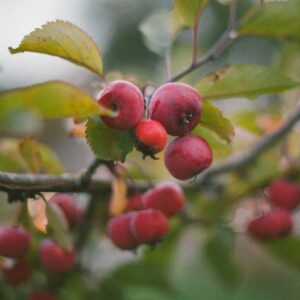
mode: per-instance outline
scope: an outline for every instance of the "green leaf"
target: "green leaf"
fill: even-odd
[[[47,230],[50,229],[54,239],[60,246],[66,250],[71,250],[73,246],[72,236],[71,235],[69,231],[68,224],[65,216],[61,209],[54,203],[50,203],[48,202],[46,206],[46,215],[48,223],[47,228]]]
[[[122,131],[110,128],[105,125],[98,116],[94,116],[89,118],[87,125],[86,135],[88,143],[95,155],[101,159],[106,160],[119,160],[124,162],[127,154],[133,150],[135,139],[133,131]]]
[[[80,28],[66,21],[56,20],[58,21],[46,23],[40,30],[39,28],[32,32],[24,38],[20,45],[16,49],[10,48],[9,49],[12,54],[22,52],[35,52],[47,54],[63,58],[71,62],[84,67],[101,76],[103,72],[103,63],[100,51],[91,37]]]
[[[196,87],[200,94],[206,99],[217,99],[239,97],[255,98],[260,95],[268,93],[276,94],[299,86],[299,83],[286,76],[280,71],[269,66],[255,65],[228,65],[223,67],[216,72],[205,77],[196,84]]]
[[[187,25],[192,28],[196,27],[198,24],[199,18],[201,13],[208,2],[208,0],[173,0],[175,9],[182,18]]]
[[[212,150],[214,155],[214,159],[224,158],[228,156],[228,155],[232,153],[232,149],[231,145],[224,141],[224,139],[220,139],[213,131],[204,125],[200,123],[193,129],[192,134],[194,134],[200,136],[206,140],[210,146]]]
[[[235,133],[233,126],[230,120],[224,117],[220,109],[217,107],[206,101],[203,101],[203,107],[202,114],[199,125],[202,125],[208,128],[218,135],[219,138],[229,143],[232,139]]]
[[[255,35],[271,37],[278,38],[286,38],[300,40],[300,20],[299,16],[300,6],[300,2],[297,0],[290,0],[286,1],[267,1],[263,4],[257,5],[250,10],[245,16],[243,20],[242,24],[238,32],[243,35]]]
[[[98,105],[92,97],[76,87],[67,83],[59,81],[51,81],[19,89],[11,90],[0,93],[0,118],[4,117],[13,112],[22,110],[25,111],[32,111],[38,113],[41,117],[51,119],[69,117],[82,118],[87,117],[92,114],[97,114],[101,115],[109,114],[109,111]]]
[[[149,16],[140,24],[139,29],[143,33],[144,42],[148,49],[157,54],[163,56],[169,51],[171,44],[171,20],[168,11],[159,11]]]
[[[217,276],[228,286],[232,286],[236,285],[239,277],[239,273],[233,257],[233,248],[228,241],[228,237],[223,234],[225,233],[218,233],[209,237],[204,246],[204,255],[208,263]]]
[[[288,238],[272,241],[265,244],[266,248],[273,256],[277,258],[283,262],[288,266],[296,270],[296,271],[300,271],[300,241],[299,237],[293,236],[286,237]]]

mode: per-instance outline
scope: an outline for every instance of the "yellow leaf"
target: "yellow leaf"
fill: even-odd
[[[125,211],[127,206],[127,198],[126,196],[127,192],[127,188],[126,184],[124,180],[119,178],[115,178],[112,183],[112,196],[110,200],[110,214],[114,216],[118,215]]]
[[[28,212],[31,217],[32,217],[33,223],[37,230],[38,230],[45,233],[47,232],[47,220],[45,212],[46,206],[45,201],[41,198],[34,200],[30,200],[27,202]],[[45,197],[49,198],[48,196]]]

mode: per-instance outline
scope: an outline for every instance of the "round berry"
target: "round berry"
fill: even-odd
[[[141,120],[143,116],[144,112],[144,99],[142,94],[140,90],[133,84],[127,81],[120,80],[111,83],[99,94],[98,104],[116,112],[117,116],[113,117],[107,116],[103,116],[101,117],[104,123],[108,126],[117,129],[122,130],[126,130],[136,126]]]
[[[135,211],[142,210],[143,208],[142,198],[142,194],[137,194],[127,199],[127,211]]]
[[[248,226],[248,231],[250,235],[259,240],[265,241],[283,238],[290,234],[292,230],[292,222],[290,214],[286,211],[282,209],[278,208],[268,214],[257,218],[251,221]]]
[[[153,155],[163,150],[167,142],[167,133],[165,129],[159,122],[152,120],[142,120],[138,125],[135,130],[135,134],[137,139],[137,149],[142,152],[146,155]]]
[[[164,154],[164,160],[166,167],[172,176],[178,179],[182,180],[186,180],[191,178],[195,176],[210,166],[212,162],[213,156],[212,151],[208,143],[202,138],[198,136],[192,135],[181,137],[176,139],[169,144]]]
[[[24,229],[20,227],[16,227],[8,225],[4,225],[0,227],[0,255],[2,256],[14,258],[25,256],[28,252],[30,248],[31,244],[31,238],[28,232]]]
[[[127,213],[119,215],[110,219],[109,221],[108,228],[108,232],[111,239],[114,244],[118,247],[122,249],[134,249],[138,244],[136,240],[132,234],[130,227],[130,222],[132,217],[134,216],[135,212],[129,212],[131,213]]]
[[[180,186],[172,182],[165,182],[159,184],[153,188],[150,189],[143,195],[142,200],[144,209],[156,209],[160,211],[168,217],[175,215],[181,211],[186,201],[185,197],[182,190]]]
[[[56,272],[66,272],[72,269],[76,262],[76,255],[74,250],[68,251],[61,248],[58,244],[51,240],[47,239],[42,242],[40,246],[39,253],[39,259],[41,263],[45,268],[46,270]]]
[[[132,217],[131,222],[131,229],[132,233],[136,240],[140,243],[153,243],[157,242],[162,239],[163,236],[168,232],[169,226],[168,220],[165,215],[161,212],[157,210],[151,209],[139,211]]]
[[[151,119],[158,121],[164,126],[168,134],[175,136],[181,136],[191,131],[197,124],[199,122],[202,109],[202,99],[196,90],[192,87],[183,83],[167,83],[158,88],[153,95],[149,107],[149,111]]]
[[[274,205],[280,207],[290,210],[294,209],[299,203],[300,201],[300,186],[293,182],[288,180],[282,179],[277,179],[272,182],[270,186],[266,189],[266,192],[269,198]]]
[[[76,200],[72,195],[68,194],[60,193],[58,193],[51,197],[49,201],[54,203],[58,205],[59,207],[63,212],[65,216],[70,228],[74,228],[80,221],[82,216],[82,210],[78,204],[77,204]]]
[[[22,259],[22,260],[14,262],[7,260],[3,262],[2,267],[2,272],[5,280],[9,285],[14,286],[18,286],[27,282],[32,278],[32,268],[31,266],[26,260]]]

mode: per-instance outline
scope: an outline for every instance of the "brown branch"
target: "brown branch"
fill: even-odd
[[[85,192],[89,193],[106,192],[111,191],[111,182],[98,179],[92,179],[89,185],[85,187],[81,187],[81,176],[65,174],[59,176],[24,174],[20,174],[0,172],[0,190],[5,191],[21,191],[34,193],[55,191],[56,192]],[[282,125],[282,126],[272,133],[261,138],[247,153],[240,155],[235,155],[224,162],[213,166],[199,176],[196,185],[202,184],[219,175],[234,171],[246,166],[256,160],[259,156],[270,148],[287,134],[300,119],[300,104],[295,107],[293,111]],[[142,191],[149,187],[149,183],[142,181],[144,182],[136,182],[135,186],[129,185],[129,189],[133,189],[135,188]]]

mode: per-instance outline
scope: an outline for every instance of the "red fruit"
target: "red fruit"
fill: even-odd
[[[277,208],[268,214],[255,219],[250,222],[248,228],[248,232],[255,238],[259,240],[266,241],[275,239],[279,239],[289,235],[292,230],[292,221],[289,213],[283,209]]]
[[[32,278],[32,268],[30,264],[25,260],[21,260],[16,262],[8,261],[7,259],[2,265],[2,271],[5,281],[12,286],[18,286],[27,282]]]
[[[208,143],[202,138],[198,136],[192,135],[181,137],[176,139],[168,145],[164,154],[164,160],[166,167],[172,176],[176,178],[181,180],[185,180],[190,179],[210,166],[212,162],[212,151]]]
[[[73,196],[69,194],[58,193],[51,197],[52,198],[48,201],[56,203],[57,204],[64,214],[70,227],[70,228],[74,228],[80,221],[82,216],[82,210],[76,202],[76,200]]]
[[[55,300],[57,299],[55,295],[45,290],[38,290],[34,291],[29,295],[28,300]]]
[[[202,110],[202,99],[196,90],[192,87],[183,83],[168,83],[158,88],[152,97],[149,107],[149,111],[151,119],[158,121],[164,126],[168,134],[175,136],[181,136],[191,131],[196,126],[200,119],[200,115]]]
[[[116,246],[122,249],[134,249],[138,244],[136,240],[132,234],[130,227],[130,223],[131,219],[135,214],[135,212],[129,212],[131,213],[122,214],[112,218],[109,221],[108,228],[108,232],[111,239]]]
[[[127,81],[123,81],[119,80],[111,83],[103,90],[99,96],[98,103],[99,104],[118,113],[116,117],[110,117],[106,116],[101,118],[106,125],[113,128],[121,130],[126,130],[131,128],[137,125],[141,120],[143,116],[144,112],[144,99],[142,94],[138,88],[133,84]]]
[[[145,209],[150,209],[150,208],[159,210],[163,213],[168,217],[175,215],[181,211],[185,203],[185,197],[181,189],[177,184],[168,182],[158,184],[155,188],[150,189],[143,195],[142,199],[143,205]]]
[[[5,225],[0,227],[0,255],[3,256],[14,258],[25,256],[29,250],[29,249],[31,245],[31,238],[28,232],[24,229],[20,227],[16,227],[8,225]]]
[[[41,263],[48,271],[59,272],[66,272],[71,270],[75,264],[76,260],[76,255],[74,250],[68,251],[61,248],[58,244],[51,240],[47,239],[42,242],[40,246],[39,253],[39,259]]]
[[[277,206],[290,210],[294,209],[299,203],[300,201],[300,186],[293,182],[288,180],[282,179],[278,179],[273,181],[269,187],[267,188],[266,192],[272,203]]]
[[[142,194],[137,194],[133,196],[129,198],[128,197],[127,206],[127,211],[135,211],[142,210],[143,208],[142,198]]]
[[[137,145],[137,149],[145,154],[145,156],[149,155],[153,155],[163,150],[167,142],[167,133],[165,129],[159,122],[152,120],[142,120],[138,125],[135,130],[135,134],[138,142]]]
[[[168,220],[164,214],[158,210],[148,209],[149,210],[140,211],[135,214],[131,219],[131,223],[130,224],[132,233],[136,240],[140,243],[154,243],[158,241],[168,232],[169,226]]]

